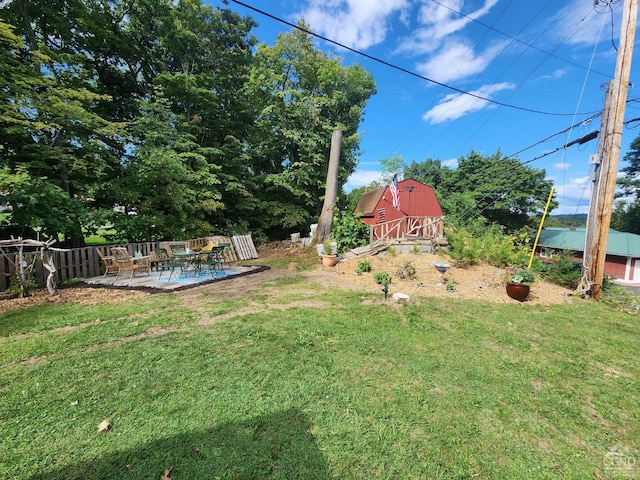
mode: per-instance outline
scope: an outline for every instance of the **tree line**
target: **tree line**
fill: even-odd
[[[360,139],[357,132],[368,99],[377,92],[373,76],[358,64],[343,66],[341,57],[318,50],[309,35],[297,29],[279,35],[273,45],[259,44],[251,32],[257,23],[226,8],[214,8],[197,0],[52,0],[45,2],[14,0],[0,9],[0,223],[3,234],[63,238],[66,246],[82,246],[85,236],[109,225],[115,237],[133,242],[252,232],[257,242],[285,237],[288,232],[305,231],[319,216],[322,206],[332,131],[343,130],[338,184],[342,187],[357,165]],[[399,171],[436,189],[449,223],[480,231],[494,223],[511,232],[532,224],[540,216],[552,184],[545,174],[499,152],[485,157],[472,150],[453,169],[434,159],[406,164],[400,159],[381,160],[387,171]],[[625,188],[635,195],[635,202],[623,204],[614,213],[614,225],[640,225],[637,180],[640,144],[635,141]],[[362,192],[376,184],[340,196],[339,206],[349,213]]]
[[[297,29],[280,35],[273,46],[258,44],[250,31],[257,25],[251,17],[243,17],[226,8],[214,8],[197,0],[53,0],[46,2],[15,0],[0,10],[1,85],[0,126],[0,220],[18,234],[38,232],[45,237],[64,236],[66,246],[82,246],[84,236],[108,224],[119,238],[140,241],[195,237],[212,233],[243,233],[251,230],[257,239],[281,238],[282,232],[307,229],[321,210],[332,130],[344,131],[339,179],[342,185],[356,168],[359,145],[357,131],[367,101],[377,90],[372,76],[359,65],[343,66],[339,57],[321,52],[308,35]]]
[[[524,164],[516,158],[504,156],[500,151],[490,155],[483,155],[473,150],[467,155],[463,155],[458,160],[455,168],[445,165],[441,160],[429,158],[423,161],[413,161],[407,164],[402,157],[396,155],[389,159],[382,159],[384,173],[383,182],[389,181],[393,172],[401,172],[404,178],[411,178],[433,187],[444,212],[447,226],[463,228],[472,233],[482,234],[489,226],[496,226],[509,233],[533,226],[539,221],[553,185],[552,181],[546,178],[545,169],[535,169]],[[350,192],[348,201],[353,207],[362,193],[383,185],[373,184]],[[549,209],[556,208],[558,204],[553,198]]]

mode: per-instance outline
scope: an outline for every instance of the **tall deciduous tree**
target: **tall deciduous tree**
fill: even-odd
[[[618,184],[622,187],[623,195],[634,196],[636,201],[640,200],[640,136],[637,136],[631,144],[630,149],[625,155],[623,159],[627,164],[621,171],[623,175],[618,180]]]
[[[256,41],[249,33],[255,22],[249,18],[244,18],[226,9],[214,9],[209,5],[202,5],[199,0],[181,0],[170,13],[169,20],[160,29],[160,58],[166,59],[165,65],[155,67],[162,70],[155,78],[155,83],[163,87],[165,97],[170,101],[172,111],[183,120],[178,127],[181,132],[191,135],[192,141],[198,145],[198,153],[203,157],[216,181],[207,185],[203,197],[211,196],[217,200],[209,205],[204,220],[224,233],[240,230],[246,225],[242,210],[252,188],[246,154],[249,131],[255,120],[255,114],[250,97],[242,94],[245,83],[249,80],[253,59],[252,47]],[[256,211],[252,206],[248,211]]]
[[[451,168],[443,166],[441,160],[432,159],[428,159],[422,162],[413,161],[412,163],[404,167],[404,178],[413,178],[413,179],[430,186],[438,191],[445,178],[449,177],[451,174]]]
[[[64,64],[40,50],[30,48],[3,23],[0,29],[0,42],[7,46],[4,75],[6,86],[1,89],[4,99],[0,121],[0,132],[3,139],[1,163],[0,188],[5,194],[2,201],[11,207],[8,223],[40,229],[43,234],[56,237],[63,233],[68,245],[80,245],[84,243],[81,227],[88,200],[86,187],[98,177],[108,153],[104,141],[118,134],[118,125],[97,115],[92,108],[105,97],[90,91],[79,82],[70,80],[72,64]]]
[[[12,218],[52,234],[63,233],[71,246],[82,244],[83,232],[111,219],[121,235],[136,240],[216,231],[223,232],[251,229],[274,238],[287,228],[300,228],[314,221],[321,208],[331,131],[344,130],[343,153],[338,179],[340,187],[356,166],[359,140],[356,132],[367,100],[376,90],[372,77],[359,66],[342,67],[340,59],[320,53],[307,35],[297,31],[281,36],[273,47],[262,46],[253,52],[255,41],[249,34],[255,23],[225,8],[214,8],[197,0],[54,0],[43,2],[14,0],[0,8],[0,19],[16,28],[2,27],[2,80],[0,115],[1,178],[5,185],[23,188],[19,196],[3,195],[3,203],[13,206]],[[47,221],[31,199],[47,191],[60,212],[60,222]]]
[[[532,216],[539,214],[543,211],[552,186],[552,181],[545,178],[546,174],[544,170],[537,170],[522,164],[518,159],[505,157],[499,152],[489,156],[483,156],[473,151],[468,155],[459,159],[457,168],[451,171],[452,175],[443,182],[443,196],[450,192],[466,192],[473,198],[480,214],[490,222],[504,226],[509,231],[514,231],[528,225]],[[551,205],[551,210],[558,205],[554,200]],[[469,215],[476,215],[474,211]]]
[[[260,205],[261,218],[252,215],[252,224],[258,226],[270,236],[281,234],[282,230],[299,230],[305,228],[317,218],[321,210],[329,156],[331,133],[338,128],[344,132],[338,182],[341,187],[356,167],[359,144],[357,131],[368,98],[375,93],[375,84],[371,75],[358,65],[343,67],[339,58],[330,56],[315,48],[309,35],[296,29],[279,36],[274,46],[260,45],[256,53],[256,61],[247,93],[254,101],[257,117],[256,127],[252,134],[249,151],[251,172],[263,187],[253,193]]]
[[[404,169],[405,177],[410,177],[429,185],[435,189],[449,224],[480,230],[490,223],[502,225],[507,231],[517,230],[528,225],[534,216],[542,214],[552,185],[550,180],[545,179],[545,171],[534,169],[523,164],[515,158],[506,158],[499,152],[490,156],[483,156],[473,150],[469,155],[461,157],[456,168],[443,167],[439,160],[428,159],[423,162],[413,162]],[[552,210],[558,205],[554,200],[551,205]]]
[[[207,220],[208,214],[220,207],[220,195],[217,191],[219,180],[216,175],[216,167],[206,161],[206,157],[191,135],[183,132],[178,127],[181,122],[180,117],[172,113],[166,100],[161,95],[142,102],[140,114],[132,124],[130,138],[132,143],[123,168],[123,176],[108,181],[96,195],[111,197],[111,202],[119,207],[107,216],[119,233],[132,241],[150,241],[171,238],[185,238],[208,235],[213,227]]]

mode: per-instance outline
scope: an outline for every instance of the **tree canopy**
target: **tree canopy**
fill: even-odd
[[[3,225],[36,230],[45,236],[63,236],[68,247],[82,245],[84,234],[106,224],[131,241],[168,239],[218,233],[244,233],[250,229],[258,239],[281,238],[286,231],[307,228],[320,212],[332,130],[339,128],[345,132],[339,176],[340,186],[356,168],[359,144],[357,132],[367,101],[376,89],[372,76],[358,65],[343,66],[342,59],[320,52],[307,34],[295,29],[280,36],[274,46],[258,45],[250,32],[257,23],[226,8],[214,8],[197,0],[110,0],[55,0],[48,2],[13,1],[0,9],[0,36],[2,79],[0,114],[0,187]]]
[[[338,179],[340,189],[357,166],[360,141],[358,131],[368,100],[377,92],[373,76],[358,64],[343,65],[343,58],[318,50],[306,26],[280,34],[273,45],[258,44],[251,33],[256,21],[225,8],[215,8],[198,0],[53,0],[46,2],[15,0],[0,8],[0,67],[3,73],[0,83],[0,224],[21,232],[37,231],[46,237],[63,236],[66,246],[82,246],[84,235],[106,225],[131,241],[158,240],[252,231],[257,241],[286,237],[286,233],[305,230],[317,219],[322,207],[332,131],[343,130]],[[482,226],[494,222],[512,231],[527,225],[543,209],[551,184],[544,174],[500,153],[484,156],[472,151],[458,160],[458,168],[448,168],[435,158],[406,165],[398,154],[382,162],[389,179],[398,170],[435,188],[450,223]],[[638,201],[639,139],[629,156],[623,187]],[[340,200],[354,205],[358,198],[353,193]]]
[[[551,180],[546,179],[545,171],[532,168],[522,164],[518,159],[504,156],[499,152],[489,156],[483,156],[474,151],[458,159],[458,168],[445,167],[439,160],[428,159],[423,162],[414,162],[404,167],[404,177],[414,179],[433,187],[441,203],[449,225],[464,226],[473,230],[481,230],[488,224],[500,225],[510,232],[529,226],[535,216],[541,216],[552,186]],[[555,208],[558,202],[552,201],[551,208]]]

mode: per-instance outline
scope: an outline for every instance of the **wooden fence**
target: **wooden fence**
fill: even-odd
[[[129,253],[133,256],[138,250],[147,256],[157,246],[157,242],[148,242],[146,243],[131,243],[123,245],[106,245],[77,248],[65,250],[53,250],[54,263],[56,267],[57,281],[59,285],[71,279],[97,276],[103,273],[101,260],[96,252],[97,248],[106,256],[110,255],[110,247],[115,246],[122,246],[128,249]],[[5,291],[10,285],[12,278],[15,278],[14,265],[15,253],[0,255],[0,291]],[[40,288],[45,286],[48,272],[44,271],[38,252],[25,252],[24,257],[28,265],[35,260],[32,279],[37,283]]]
[[[57,281],[58,285],[72,279],[97,276],[104,273],[102,262],[96,250],[109,257],[111,247],[116,246],[126,247],[131,257],[137,252],[147,255],[167,242],[147,242],[143,243],[131,243],[116,245],[108,245],[94,246],[64,250],[53,250],[54,264],[57,270]],[[233,242],[234,252],[225,252],[225,258],[227,262],[258,257],[250,235],[237,237],[210,237],[193,239],[170,243],[181,243],[186,244],[191,248],[202,248],[211,241]],[[7,290],[13,277],[15,280],[14,263],[15,254],[0,254],[0,292]],[[25,252],[25,260],[29,266],[35,257],[33,279],[41,289],[45,286],[48,272],[44,270],[38,252]]]

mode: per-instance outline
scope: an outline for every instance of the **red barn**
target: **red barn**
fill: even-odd
[[[354,211],[354,215],[359,215],[362,221],[372,226],[373,240],[398,239],[410,237],[431,238],[441,237],[443,229],[443,213],[433,188],[417,181],[412,179],[406,179],[399,182],[397,186],[398,200],[398,208],[394,207],[392,191],[390,186],[383,187],[366,193],[361,197]]]

